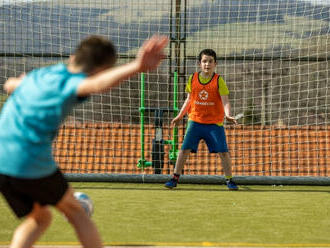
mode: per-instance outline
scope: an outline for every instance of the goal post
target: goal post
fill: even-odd
[[[329,182],[330,168],[330,92],[329,88],[330,28],[330,5],[327,1],[289,0],[228,1],[220,0],[205,1],[195,0],[110,0],[106,1],[94,0],[5,0],[0,3],[0,109],[8,97],[1,86],[9,76],[17,76],[34,68],[66,61],[80,40],[91,34],[100,34],[112,40],[118,51],[118,64],[123,64],[132,60],[144,40],[156,33],[166,35],[171,39],[166,51],[166,58],[157,70],[144,75],[144,89],[141,89],[141,75],[136,75],[110,92],[91,96],[89,100],[75,109],[62,126],[54,143],[54,157],[62,170],[71,180],[122,180],[162,182],[173,173],[175,157],[170,144],[165,144],[162,151],[164,155],[160,161],[161,169],[156,175],[153,166],[142,169],[137,166],[143,148],[143,161],[152,162],[152,144],[156,135],[155,118],[161,119],[162,140],[173,141],[171,120],[180,109],[186,97],[185,86],[190,75],[199,69],[196,57],[203,48],[211,48],[217,52],[217,71],[225,80],[230,92],[229,96],[233,115],[240,117],[236,126],[225,123],[226,134],[233,165],[232,170],[239,183],[246,184],[256,183],[283,184],[324,184]],[[196,154],[191,154],[184,168],[182,182],[203,183],[223,183],[223,171],[220,159],[217,155],[209,153],[203,140]],[[141,141],[141,93],[144,100],[144,108],[155,109],[170,109],[176,111],[165,111],[157,117],[153,111],[143,112],[143,145]],[[187,122],[186,117],[175,132],[179,149],[182,143]]]

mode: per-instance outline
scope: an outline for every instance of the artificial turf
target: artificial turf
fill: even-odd
[[[185,244],[222,244],[253,246],[251,245],[264,246],[308,246],[330,246],[330,188],[325,186],[240,186],[240,191],[228,191],[224,185],[194,185],[182,184],[174,190],[165,189],[162,184],[97,183],[72,183],[73,187],[78,191],[86,192],[94,202],[95,211],[92,217],[99,229],[105,244],[166,244],[170,245]],[[39,242],[45,244],[76,244],[77,240],[71,227],[63,217],[54,211],[54,219],[52,225]],[[20,223],[14,216],[2,198],[0,198],[0,244],[8,244],[15,226]]]

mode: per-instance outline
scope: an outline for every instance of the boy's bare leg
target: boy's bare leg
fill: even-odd
[[[228,151],[224,153],[220,153],[219,152],[222,163],[222,166],[224,171],[226,182],[226,184],[229,190],[238,190],[238,186],[236,184],[232,179],[232,166],[231,159]]]
[[[190,149],[186,150],[180,150],[178,156],[174,170],[174,174],[179,174],[179,175],[181,174],[185,163],[191,151]]]
[[[26,216],[22,223],[17,227],[14,233],[10,247],[11,248],[29,248],[38,240],[41,235],[47,228],[50,224],[52,219],[52,215],[50,211],[47,206],[41,206],[36,203],[33,208],[32,212]]]
[[[228,177],[232,177],[232,166],[231,159],[229,155],[229,152],[225,152],[223,153],[219,153],[221,159],[222,165],[224,172],[225,176]]]
[[[101,248],[102,244],[100,236],[96,227],[92,220],[88,217],[85,211],[81,206],[79,202],[74,198],[73,193],[73,189],[69,188],[61,200],[56,206],[60,211],[64,213],[68,220],[74,228],[78,237],[82,244],[86,248]]]
[[[171,189],[176,187],[183,169],[185,163],[187,158],[188,158],[190,152],[191,152],[190,148],[189,150],[180,150],[178,156],[174,170],[174,173],[170,181],[169,181],[165,183],[165,187]]]

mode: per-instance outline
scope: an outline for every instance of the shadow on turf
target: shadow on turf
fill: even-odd
[[[158,187],[160,188],[150,187],[151,188],[144,187],[138,188],[140,187],[120,187],[108,186],[110,187],[102,186],[76,186],[73,188],[82,190],[87,189],[97,189],[120,190],[134,190],[157,191],[192,191],[199,192],[197,191],[203,192],[207,191],[208,192],[214,191],[215,192],[226,192],[230,191],[223,185],[220,185],[219,188],[191,188],[184,186],[179,187],[174,189],[168,189],[162,186]],[[254,192],[252,193],[259,192],[299,192],[330,193],[330,190],[323,190],[313,189],[313,186],[309,186],[312,188],[310,189],[288,189],[284,188],[287,186],[270,186],[269,185],[270,189],[260,189],[252,188],[248,186],[239,186],[239,190],[237,191],[232,191],[236,193],[243,192]]]

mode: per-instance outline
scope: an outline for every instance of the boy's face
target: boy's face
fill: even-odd
[[[217,63],[216,63],[214,58],[212,57],[214,56],[204,55],[203,53],[200,63],[200,67],[204,75],[209,76],[213,75],[214,72],[216,68]]]

